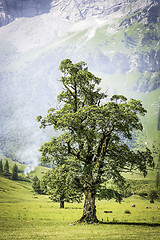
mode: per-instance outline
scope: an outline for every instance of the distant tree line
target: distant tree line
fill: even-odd
[[[160,108],[159,108],[158,121],[158,130],[160,130]]]
[[[4,164],[1,158],[0,163],[0,175],[2,175],[6,177],[11,178],[13,180],[18,180],[18,172],[19,172],[17,164],[14,164],[13,168],[12,169],[10,173],[10,167],[7,159]]]

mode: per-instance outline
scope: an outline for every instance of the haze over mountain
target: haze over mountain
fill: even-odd
[[[103,18],[112,14],[118,13],[118,15],[124,16],[124,17],[137,11],[142,10],[141,15],[145,15],[146,11],[147,11],[148,18],[150,22],[150,20],[159,21],[159,11],[157,7],[159,4],[158,0],[116,0],[106,0],[108,1],[102,0],[97,1],[95,0],[67,0],[69,1],[63,0],[31,0],[25,1],[27,0],[1,0],[0,3],[1,14],[0,17],[1,21],[1,25],[5,25],[12,21],[13,21],[17,18],[24,17],[33,17],[45,13],[52,12],[53,14],[61,16],[62,18],[71,20],[77,22],[85,19],[91,16],[96,16],[100,18]],[[146,16],[143,17],[146,18]]]
[[[0,122],[0,148],[3,153],[21,161],[33,162],[37,164],[39,154],[37,150],[39,146],[50,138],[50,131],[40,130],[35,116],[42,115],[46,115],[48,109],[56,104],[56,96],[61,91],[61,86],[59,82],[60,76],[58,69],[61,59],[70,58],[73,62],[84,61],[88,64],[89,70],[97,76],[102,78],[102,89],[110,95],[115,93],[124,94],[130,97],[141,99],[148,112],[147,116],[144,119],[145,130],[143,136],[137,140],[135,135],[136,142],[141,146],[145,144],[153,148],[156,159],[158,155],[160,122],[159,106],[160,68],[160,2],[157,0],[128,0],[88,1],[72,0],[68,1],[60,0],[51,1],[33,0],[0,0],[0,7],[0,111],[1,115]]]

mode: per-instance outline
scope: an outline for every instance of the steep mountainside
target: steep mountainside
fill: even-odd
[[[160,77],[160,4],[159,0],[139,0],[135,1],[131,0],[86,1],[74,0],[65,1],[61,0],[50,1],[34,0],[25,1],[15,0],[0,1],[1,10],[0,15],[1,22],[0,35],[0,109],[1,116],[0,121],[0,149],[7,155],[11,155],[19,159],[31,162],[38,158],[37,149],[41,144],[49,138],[50,132],[40,130],[35,120],[37,115],[45,115],[49,107],[56,105],[56,96],[61,88],[59,82],[60,74],[58,70],[61,59],[70,58],[74,62],[83,60],[88,64],[89,70],[95,73],[98,77],[102,77],[102,88],[110,95],[115,93],[124,94],[130,97],[141,99],[149,112],[144,119],[145,131],[136,141],[140,147],[145,144],[153,148],[157,160],[159,144],[159,120],[158,115],[160,99],[159,97]],[[137,136],[135,134],[133,145]]]
[[[0,26],[6,25],[7,24],[13,21],[17,18],[24,17],[34,17],[34,16],[42,14],[46,12],[49,12],[51,0],[26,0],[1,0],[0,3]]]
[[[156,21],[156,22],[160,20],[160,13],[157,7],[160,3],[159,0],[106,0],[108,1],[101,0],[97,1],[93,0],[67,0],[69,1],[63,0],[30,0],[0,0],[0,26],[5,25],[12,21],[13,21],[17,18],[24,17],[33,17],[51,11],[56,15],[58,14],[64,18],[71,20],[75,22],[86,19],[88,17],[93,16],[97,16],[103,18],[114,13],[118,14],[120,16],[126,16],[129,14],[135,13],[141,9],[143,9],[142,13],[138,17],[139,19],[144,17],[146,11],[148,15],[147,17],[149,22],[152,21]],[[136,19],[131,17],[131,21]]]

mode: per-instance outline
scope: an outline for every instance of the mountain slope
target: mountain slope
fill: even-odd
[[[45,115],[48,109],[52,106],[56,106],[56,96],[61,91],[61,86],[59,82],[60,76],[58,69],[61,59],[70,58],[73,62],[85,60],[90,70],[97,76],[102,78],[102,89],[110,95],[115,93],[127,95],[129,97],[140,98],[148,111],[147,115],[144,119],[145,131],[141,140],[143,146],[146,142],[150,148],[154,145],[155,153],[155,159],[158,159],[159,140],[158,119],[159,104],[160,68],[160,48],[159,44],[160,36],[160,21],[159,17],[160,7],[158,1],[122,1],[118,0],[102,1],[56,1],[48,2],[50,6],[47,11],[42,7],[43,12],[49,12],[41,15],[26,17],[21,17],[0,28],[0,56],[1,60],[0,69],[0,109],[1,115],[0,124],[1,128],[0,135],[0,148],[4,153],[22,161],[34,162],[38,162],[39,155],[37,150],[39,146],[50,138],[51,130],[45,131],[40,130],[38,125],[35,120],[37,115]]]
[[[5,25],[12,21],[13,21],[17,18],[24,17],[32,17],[46,13],[50,11],[55,15],[60,15],[63,19],[67,19],[71,20],[75,22],[80,21],[92,16],[96,16],[102,18],[106,17],[113,14],[117,14],[120,17],[124,17],[128,15],[143,9],[141,17],[144,17],[145,13],[148,12],[148,20],[156,22],[159,21],[159,9],[156,7],[160,5],[158,0],[111,0],[106,1],[102,0],[88,0],[84,1],[78,0],[67,0],[69,1],[61,0],[28,0],[29,1],[21,0],[0,0],[0,26]],[[131,17],[132,20],[135,19]]]

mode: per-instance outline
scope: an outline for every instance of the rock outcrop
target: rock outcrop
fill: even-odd
[[[152,3],[153,5],[153,0],[106,0],[108,1],[100,0],[95,1],[97,0],[92,1],[88,0],[89,1],[81,0],[68,0],[66,4],[66,0],[56,0],[51,2],[52,10],[53,11],[61,12],[64,18],[67,18],[73,21],[77,21],[82,20],[88,17],[93,16],[103,17],[103,18],[114,13],[123,17],[127,16],[127,15],[135,12],[148,6],[149,7]],[[158,2],[158,0],[154,0],[155,4],[155,6]],[[69,10],[72,9],[72,11]]]
[[[0,3],[0,26],[6,25],[17,18],[22,17],[33,17],[44,13],[49,12],[50,8],[51,0],[26,0],[1,0]]]
[[[122,25],[128,24],[129,25],[136,21],[142,21],[151,22],[160,21],[160,4],[159,0],[106,0],[108,1],[100,0],[93,0],[95,1],[87,0],[67,0],[69,1],[63,0],[26,0],[0,0],[0,26],[6,25],[17,18],[22,17],[32,17],[51,11],[56,15],[58,14],[65,19],[68,19],[72,21],[77,22],[92,16],[96,16],[102,18],[106,17],[111,14],[115,13],[123,18],[130,14],[134,15],[122,21]],[[139,12],[140,9],[143,9],[143,11]]]

